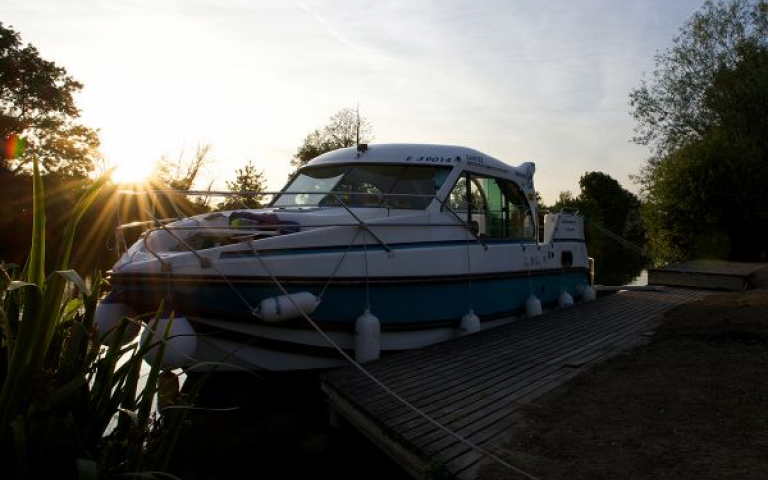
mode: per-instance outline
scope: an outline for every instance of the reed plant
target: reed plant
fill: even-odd
[[[101,478],[163,476],[173,448],[185,419],[186,409],[180,408],[159,416],[154,408],[158,393],[158,385],[170,374],[159,369],[165,346],[163,341],[152,343],[152,335],[143,343],[125,341],[135,319],[123,318],[107,338],[108,345],[102,345],[93,319],[104,280],[96,273],[89,288],[79,275],[68,267],[79,221],[108,180],[107,176],[97,179],[85,192],[72,212],[64,232],[64,238],[51,272],[46,271],[45,222],[45,196],[38,165],[35,159],[32,176],[34,205],[31,247],[26,265],[22,267],[0,264],[0,450],[0,479],[52,478]],[[151,348],[159,348],[148,374],[141,372],[143,355]],[[177,395],[176,402],[183,407],[191,398]]]

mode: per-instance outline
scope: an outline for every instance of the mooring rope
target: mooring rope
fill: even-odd
[[[248,308],[252,315],[255,311],[254,308],[247,300],[237,289],[231,282],[228,277],[221,272],[215,264],[213,258],[203,257],[185,241],[180,237],[174,233],[164,225],[160,223],[159,227],[181,243],[186,249],[201,261],[201,263],[207,262],[207,266],[213,269],[224,281],[228,286]],[[156,253],[149,251],[158,260],[162,267],[166,266],[164,262]],[[147,247],[147,241],[152,232],[151,230],[144,238],[144,246]],[[146,211],[157,223],[159,221],[152,212],[147,212]],[[170,278],[171,272],[167,272],[168,281],[170,284]],[[168,289],[170,289],[170,285],[168,285]]]
[[[361,229],[357,229],[351,241],[335,268],[328,280],[323,287],[318,295],[318,299],[322,300],[323,296],[338,272],[341,266],[347,255],[356,241]],[[252,244],[251,249],[253,250]],[[257,253],[254,251],[255,255]]]
[[[402,404],[430,423],[475,451],[481,454],[514,472],[531,480],[539,480],[537,477],[507,462],[491,452],[474,443],[436,420],[391,389],[367,370],[347,353],[335,342],[325,332],[288,293],[282,284],[274,275],[259,254],[255,256],[266,272],[301,315],[341,356],[361,373]]]
[[[368,252],[367,245],[368,247],[367,232],[368,232],[366,227],[360,227],[363,231],[364,258],[365,266],[365,288],[366,312],[370,312],[370,290],[369,273],[368,256]]]
[[[439,429],[475,451],[508,469],[531,480],[539,480],[537,477],[507,462],[493,453],[483,448],[444,425],[391,389],[367,370],[339,346],[310,316],[294,299],[283,285],[270,270],[253,244],[253,238],[246,241],[257,259],[266,272],[279,289],[300,313],[303,318],[320,334],[323,339],[347,361],[362,374],[403,405]],[[223,272],[215,266],[213,259],[206,258],[215,272],[223,279],[226,284],[248,308],[251,313],[255,310],[237,288]],[[368,296],[368,279],[367,236],[364,231],[364,243],[366,274],[366,297]],[[192,253],[200,257],[187,243],[164,226],[159,227],[178,240]],[[370,307],[369,302],[366,298],[367,306]],[[156,220],[154,214],[149,214]],[[360,229],[367,230],[362,225]]]
[[[467,271],[468,283],[469,303],[470,311],[473,312],[474,310],[474,300],[472,278],[471,259],[471,255],[469,243],[469,231],[466,229],[464,229],[465,237],[465,241],[467,260]]]
[[[533,255],[530,256],[526,255],[527,250],[525,245],[523,243],[522,247],[524,264],[526,266],[527,274],[527,281],[529,288],[529,295],[534,295],[531,278],[531,264],[533,260]]]
[[[646,249],[633,243],[628,240],[609,230],[597,222],[585,216],[584,218],[591,224],[599,231],[620,244],[625,247],[636,252],[645,257],[649,256]]]

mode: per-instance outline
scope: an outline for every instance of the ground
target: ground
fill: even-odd
[[[649,479],[735,479],[768,479],[768,292],[751,292],[713,294],[701,301],[680,306],[667,313],[649,344],[601,364],[526,408],[526,422],[511,434],[510,441],[500,450],[504,459],[541,479]],[[481,470],[481,479],[520,478],[493,464]]]

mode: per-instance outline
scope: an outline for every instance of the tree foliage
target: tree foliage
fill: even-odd
[[[349,108],[345,108],[331,116],[327,125],[315,130],[308,135],[298,149],[291,161],[291,165],[297,169],[301,167],[317,156],[336,149],[354,146],[358,143],[370,143],[373,139],[371,123],[364,117],[360,116],[357,110]]]
[[[617,180],[602,172],[586,172],[579,180],[580,194],[575,197],[571,191],[560,192],[558,199],[552,208],[555,212],[566,208],[576,209],[591,222],[596,222],[616,235],[622,236],[635,243],[643,243],[642,229],[638,229],[637,220],[637,212],[640,206],[640,201],[635,195],[621,186]]]
[[[709,257],[748,260],[765,260],[768,249],[765,245],[768,196],[768,119],[768,3],[736,0],[731,2],[707,3],[682,27],[671,48],[656,57],[656,68],[650,83],[643,82],[630,96],[639,135],[636,141],[652,146],[653,154],[639,176],[644,194],[644,202],[641,212],[652,254],[658,264],[698,257]]]
[[[739,60],[736,47],[743,45],[762,47],[768,46],[768,3],[762,0],[753,4],[745,0],[712,2],[708,0],[684,25],[668,50],[657,54],[655,60],[656,66],[649,80],[642,80],[639,87],[630,93],[630,105],[637,124],[635,142],[651,146],[656,160],[695,139],[700,139],[718,122],[710,106],[705,101],[705,91],[711,86],[718,71],[733,68]]]
[[[265,189],[265,180],[262,172],[257,170],[255,165],[249,160],[244,167],[236,170],[236,177],[234,181],[227,181],[226,183],[228,190],[239,192],[263,192]],[[225,210],[243,208],[248,208],[253,209],[262,208],[262,200],[259,196],[253,195],[239,195],[228,198],[219,207]]]
[[[640,201],[635,195],[624,188],[611,176],[601,172],[587,172],[579,179],[580,191],[578,197],[569,191],[561,192],[551,210],[558,211],[567,208],[578,210],[585,218],[585,233],[589,255],[595,259],[595,274],[598,282],[609,285],[623,285],[632,280],[648,264],[646,257],[638,253],[638,248],[644,244],[645,237],[639,215]],[[614,233],[623,239],[611,238]]]
[[[694,257],[705,257],[744,260],[765,260],[768,252],[765,239],[768,232],[768,125],[768,48],[738,47],[739,60],[735,67],[720,69],[704,96],[704,101],[712,111],[715,124],[706,131],[702,138],[691,142],[669,154],[652,170],[647,189],[647,200],[642,212],[649,233],[650,245],[658,262],[668,262]]]
[[[65,69],[41,57],[37,49],[31,45],[23,45],[19,34],[11,28],[0,23],[0,137],[7,143],[13,138],[22,140],[33,147],[44,172],[56,172],[67,175],[84,177],[93,170],[101,158],[98,152],[99,142],[97,132],[76,122],[80,114],[73,96],[82,88],[81,84],[68,75]],[[1,167],[17,172],[31,165],[31,154],[27,152],[4,153]]]
[[[581,190],[580,198],[582,202],[592,202],[594,206],[590,207],[599,211],[599,219],[606,228],[621,236],[631,236],[633,241],[641,241],[642,235],[631,222],[640,205],[639,199],[632,193],[621,186],[617,180],[602,172],[589,172],[582,176],[579,182]]]

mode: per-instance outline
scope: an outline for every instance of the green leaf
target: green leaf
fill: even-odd
[[[5,347],[7,355],[6,361],[6,365],[10,366],[14,350],[14,342],[12,329],[10,320],[6,314],[4,309],[0,306],[0,327],[2,328],[1,332],[4,339]],[[3,379],[7,378],[7,370],[0,373]]]
[[[8,291],[12,291],[21,288],[33,286],[38,288],[39,289],[40,288],[37,283],[20,281],[13,281],[9,284],[8,289]]]
[[[77,226],[82,216],[94,200],[107,181],[112,170],[95,181],[82,196],[72,213],[66,227],[56,265],[56,271],[67,271],[71,251]],[[42,327],[39,340],[43,353],[47,349],[59,320],[60,311],[64,290],[64,277],[60,275],[53,275],[48,278],[43,301],[43,307],[41,315],[45,322]],[[39,358],[35,358],[36,363]]]
[[[83,302],[79,299],[73,299],[66,303],[66,304],[62,310],[62,323],[66,321],[72,321],[79,312],[80,308],[83,306]]]
[[[67,280],[76,285],[81,292],[87,296],[91,295],[90,294],[90,289],[86,285],[84,281],[76,271],[70,269],[68,270],[61,270],[56,272]]]
[[[37,157],[33,153],[33,221],[31,249],[29,257],[29,268],[27,274],[28,281],[37,285],[42,289],[45,281],[45,226],[46,222],[45,207],[45,194]]]
[[[62,239],[61,248],[56,263],[56,270],[68,270],[69,259],[78,223],[86,211],[96,198],[106,183],[109,179],[113,169],[96,180],[92,184],[81,197],[71,214]]]

